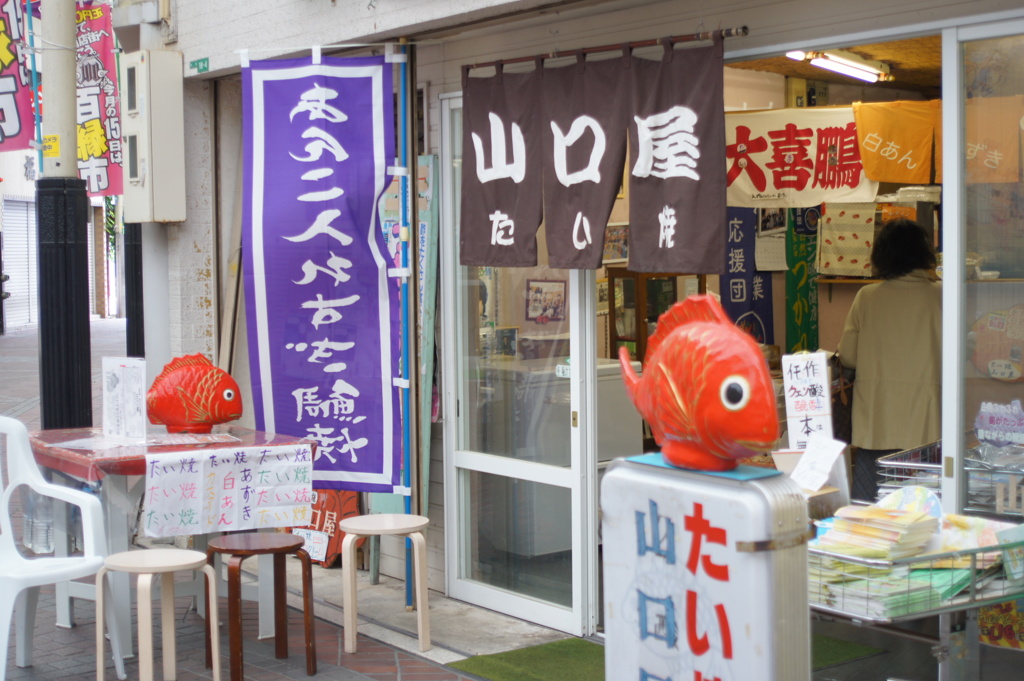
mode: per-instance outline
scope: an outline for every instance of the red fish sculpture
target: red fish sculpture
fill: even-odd
[[[739,460],[771,450],[779,436],[774,391],[766,361],[753,338],[735,326],[715,299],[705,295],[695,295],[677,303],[660,317],[655,333],[648,340],[645,362],[641,377],[634,372],[626,347],[619,350],[622,375],[629,395],[640,414],[649,424],[666,462],[681,468],[716,471],[732,470]]]
[[[147,406],[150,423],[166,425],[168,432],[210,433],[213,425],[238,419],[243,412],[240,391],[235,380],[226,372],[216,367],[202,353],[176,358],[166,365],[160,375],[155,378],[147,394]]]

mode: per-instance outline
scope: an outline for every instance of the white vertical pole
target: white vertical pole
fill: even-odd
[[[42,19],[44,44],[49,48],[46,53],[46,115],[42,123],[43,138],[55,136],[59,147],[59,155],[44,155],[42,171],[45,177],[66,177],[77,178],[76,81],[76,55],[75,44],[76,26],[75,3],[64,0],[42,0]]]

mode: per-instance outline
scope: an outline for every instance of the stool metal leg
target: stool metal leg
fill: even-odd
[[[355,653],[357,648],[357,604],[355,558],[355,541],[358,537],[349,531],[345,536],[342,543],[343,598],[345,653]]]
[[[217,631],[219,620],[218,604],[216,594],[218,576],[214,568],[208,564],[202,568],[206,576],[207,589],[211,596],[207,602],[206,622],[213,631]],[[212,647],[212,657],[213,681],[221,681],[220,666],[220,659],[219,636],[213,636],[209,645]]]
[[[137,602],[139,661],[140,681],[153,681],[154,677],[153,668],[154,664],[152,606],[151,598],[153,574],[149,573],[140,573],[137,582]]]
[[[426,556],[426,546],[425,539],[420,531],[408,534],[413,544],[414,565],[415,571],[414,579],[417,610],[417,623],[420,651],[427,651],[431,649],[431,643],[427,591]]]
[[[241,614],[241,565],[246,557],[232,555],[227,559],[228,569],[228,590],[229,644],[229,673],[231,681],[243,681],[242,629]]]
[[[161,574],[161,611],[163,679],[168,680],[176,679],[176,643],[174,593],[174,572],[166,572]]]
[[[273,555],[273,580],[275,623],[275,658],[284,659],[288,657],[288,622],[286,598],[286,577],[285,554],[277,553]]]
[[[307,675],[313,676],[317,673],[316,647],[315,642],[313,588],[310,556],[305,550],[300,548],[295,552],[302,565],[302,582],[304,606],[305,643],[306,651]]]

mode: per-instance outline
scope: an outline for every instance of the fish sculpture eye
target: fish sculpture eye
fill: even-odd
[[[225,401],[230,401],[234,400],[235,396],[235,390],[228,388],[223,391],[223,397]]]
[[[743,376],[737,375],[729,375],[722,383],[720,387],[720,398],[723,405],[728,411],[738,411],[747,405],[750,399],[751,393],[750,387],[748,381]]]

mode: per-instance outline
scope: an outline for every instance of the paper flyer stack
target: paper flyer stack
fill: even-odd
[[[836,582],[823,581],[812,577],[810,601],[829,606],[843,611],[865,615],[873,618],[890,619],[904,616],[916,612],[939,607],[969,585],[973,576],[972,569],[911,569],[900,567],[889,571],[873,570],[871,575],[863,578]]]
[[[885,509],[875,506],[858,506],[852,505],[837,509],[832,526],[820,539],[821,547],[829,551],[857,557],[893,560],[915,555],[921,552],[938,527],[938,519],[923,511],[891,509]]]

